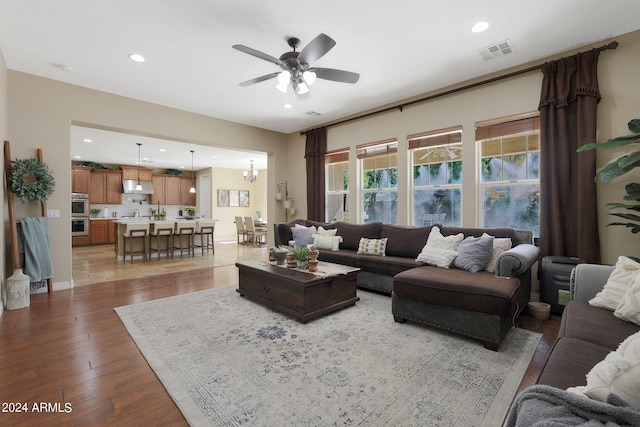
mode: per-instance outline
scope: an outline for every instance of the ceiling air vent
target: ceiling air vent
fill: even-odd
[[[478,52],[485,61],[491,60],[491,59],[508,54],[513,52],[513,47],[509,39],[504,41],[493,45],[491,45],[479,50]]]
[[[304,114],[306,114],[313,117],[318,117],[322,115],[323,114],[313,111],[309,111]]]

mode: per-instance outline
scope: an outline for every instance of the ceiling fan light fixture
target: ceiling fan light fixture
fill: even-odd
[[[298,84],[298,91],[297,93],[301,95],[309,92],[309,89],[307,85],[304,81],[303,81]]]
[[[278,74],[277,81],[278,79],[278,85],[275,87],[279,90],[284,93],[286,93],[289,84],[291,79],[291,75],[290,72],[285,70]]]
[[[307,85],[312,86],[316,79],[316,73],[308,70],[303,72],[303,78]]]

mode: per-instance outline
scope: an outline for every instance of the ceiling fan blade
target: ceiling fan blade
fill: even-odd
[[[331,37],[321,33],[304,47],[297,59],[304,64],[311,64],[323,56],[337,44]]]
[[[309,70],[315,72],[317,78],[339,82],[355,84],[359,79],[359,74],[347,71],[327,68],[313,68]]]
[[[265,75],[246,81],[239,84],[241,86],[247,86],[277,77],[280,73],[276,72],[277,73],[273,73]]]
[[[242,45],[233,45],[232,47],[240,51],[256,57],[275,64],[281,66],[279,65],[283,65],[283,62],[277,58],[262,52],[246,46]]]

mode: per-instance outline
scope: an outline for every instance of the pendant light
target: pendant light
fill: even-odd
[[[243,176],[245,181],[249,181],[251,183],[255,182],[257,180],[258,170],[254,169],[253,164],[253,160],[251,160],[250,169],[250,171],[244,170],[243,172]]]
[[[192,157],[192,174],[191,181],[192,179],[191,187],[189,191],[191,193],[196,193],[195,185],[194,180],[194,169],[193,162],[194,150],[190,150]]]
[[[138,160],[137,167],[138,165],[137,176],[137,184],[134,191],[139,192],[143,191],[143,189],[140,180],[140,166],[141,160],[140,155],[141,143],[137,143],[138,147]]]

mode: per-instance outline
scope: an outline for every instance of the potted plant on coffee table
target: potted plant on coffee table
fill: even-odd
[[[300,246],[302,247],[297,247],[292,250],[293,257],[297,263],[297,268],[302,269],[306,269],[308,264],[309,254],[309,249],[305,246]]]

